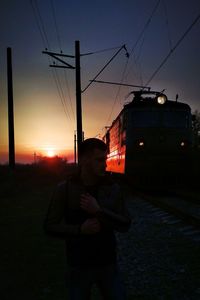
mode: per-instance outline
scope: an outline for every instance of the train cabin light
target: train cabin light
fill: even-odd
[[[144,147],[144,141],[140,140],[138,143],[139,147]]]
[[[160,104],[164,104],[167,100],[167,96],[163,94],[161,96],[160,94],[157,98],[157,103]]]
[[[186,144],[183,140],[180,144],[181,147],[185,147],[186,145]]]

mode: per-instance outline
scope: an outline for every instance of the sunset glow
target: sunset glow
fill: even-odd
[[[163,6],[160,1],[155,5],[156,0],[132,1],[54,1],[55,12],[47,0],[39,1],[2,1],[0,22],[1,28],[1,35],[0,62],[1,66],[0,111],[0,164],[9,162],[9,150],[7,60],[6,53],[7,47],[12,47],[14,126],[16,163],[34,163],[37,157],[65,157],[70,163],[74,161],[74,134],[77,129],[76,104],[76,72],[74,55],[75,51],[75,40],[80,40],[80,54],[81,76],[81,91],[86,90],[82,95],[82,127],[85,138],[104,136],[106,127],[111,125],[126,103],[131,101],[133,97],[132,92],[134,88],[130,86],[103,84],[91,82],[101,69],[103,71],[98,79],[104,81],[129,83],[140,86],[151,78],[149,83],[152,90],[161,91],[165,89],[170,100],[175,100],[178,93],[180,100],[190,105],[193,111],[200,110],[199,93],[199,85],[200,69],[199,65],[200,41],[199,36],[200,22],[196,22],[188,34],[187,38],[169,59],[164,68],[160,68],[155,77],[151,76],[167,54],[171,47],[170,42],[177,43],[194,19],[196,14],[199,10],[199,1],[182,1],[180,10],[180,1],[175,0],[171,6],[170,1],[166,1],[167,23],[163,17]],[[47,48],[54,53],[61,53],[72,56],[63,58],[66,63],[74,67],[71,70],[55,59],[55,64],[62,67],[57,69],[49,67],[50,56],[42,52]],[[148,33],[146,33],[147,20],[155,6],[157,10],[152,15],[152,22],[148,22]],[[124,48],[118,53],[121,44],[125,44],[130,57],[128,58]],[[177,26],[177,11],[179,11],[179,22]],[[112,64],[105,65],[113,57]],[[71,12],[66,19],[66,10]],[[55,27],[56,19],[58,28]],[[26,43],[29,38],[31,43]],[[89,21],[92,20],[92,27]]]
[[[51,148],[47,148],[46,150],[46,154],[48,157],[52,157],[56,155],[55,150]]]

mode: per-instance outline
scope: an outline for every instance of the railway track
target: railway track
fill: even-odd
[[[199,299],[200,290],[199,289],[199,262],[200,230],[196,227],[188,223],[180,217],[171,212],[167,211],[157,204],[150,202],[147,196],[133,192],[130,188],[125,186],[125,194],[126,204],[133,221],[130,230],[126,233],[121,234],[117,233],[119,252],[119,264],[122,271],[129,294],[135,299]]]
[[[195,227],[195,229],[200,229],[200,199],[192,197],[190,198],[189,194],[185,195],[184,194],[180,196],[177,194],[176,189],[173,190],[170,188],[162,186],[154,187],[147,187],[145,190],[140,187],[134,186],[130,183],[133,181],[127,179],[123,175],[115,174],[113,176],[115,180],[119,182],[119,184],[123,186],[133,194],[131,195],[138,197],[151,204],[155,208],[157,208],[164,212],[169,214],[171,216],[175,217],[179,220],[186,225]]]
[[[189,201],[189,199],[183,199],[179,197],[171,195],[165,196],[167,195],[157,195],[152,193],[145,193],[140,191],[135,193],[135,195],[139,200],[154,216],[161,218],[163,223],[170,225],[175,225],[179,227],[180,232],[196,241],[196,242],[200,242],[200,204],[194,203]]]

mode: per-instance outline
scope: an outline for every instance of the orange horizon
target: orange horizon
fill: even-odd
[[[30,153],[31,152],[22,152],[16,151],[15,155],[15,159],[16,163],[29,164],[31,164],[35,162],[35,157],[53,157],[57,156],[62,158],[66,158],[69,162],[73,162],[74,160],[74,155],[73,150],[63,151],[63,150],[61,151],[55,151],[55,153],[53,155],[49,155],[48,152],[42,151],[34,151]],[[0,164],[8,164],[9,162],[9,155],[8,151],[1,151],[0,154]]]

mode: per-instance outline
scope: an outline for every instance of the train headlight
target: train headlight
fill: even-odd
[[[167,96],[163,94],[161,96],[160,94],[157,98],[157,103],[160,104],[164,104],[167,100]]]
[[[186,141],[181,141],[180,145],[182,148],[186,147]]]
[[[144,144],[144,140],[141,139],[137,141],[137,146],[140,148],[144,148],[145,142]]]

